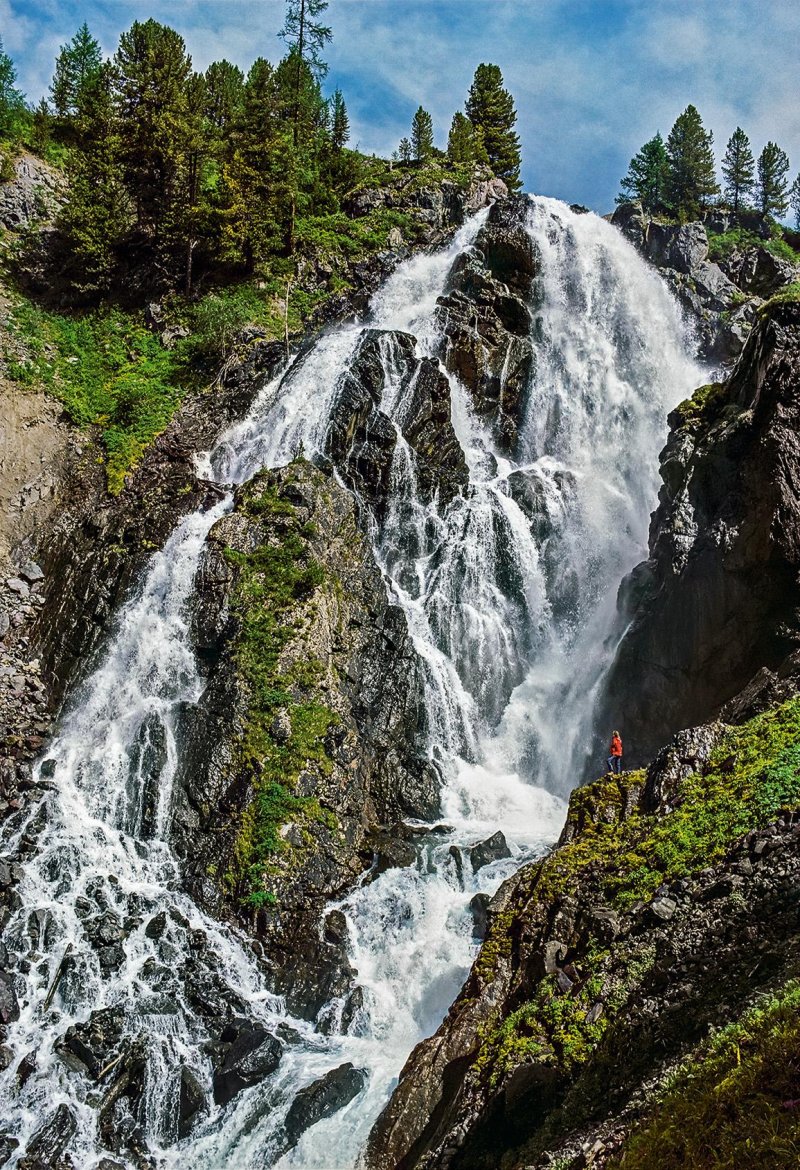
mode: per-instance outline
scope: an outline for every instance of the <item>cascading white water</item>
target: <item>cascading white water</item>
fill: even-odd
[[[405,612],[426,682],[429,748],[444,775],[443,814],[450,831],[424,837],[418,867],[386,872],[342,901],[365,1005],[346,1034],[325,1035],[295,1020],[277,1073],[210,1116],[176,1146],[177,1083],[184,1061],[208,1089],[211,1069],[194,1006],[168,974],[192,958],[198,930],[206,934],[204,968],[271,1028],[282,1018],[281,1004],[266,991],[245,946],[197,910],[179,890],[177,866],[166,842],[180,707],[197,700],[202,686],[192,657],[187,608],[205,537],[230,500],[182,522],[121,614],[97,669],[75,693],[48,754],[58,762],[43,828],[33,813],[27,831],[39,831],[38,848],[20,888],[21,904],[4,938],[29,964],[20,1017],[8,1038],[18,1058],[36,1049],[36,1069],[17,1091],[15,1060],[0,1082],[21,1148],[48,1110],[65,1101],[77,1114],[76,1161],[88,1170],[101,1158],[97,1116],[86,1081],[65,1066],[53,1048],[67,1027],[104,1006],[124,1005],[129,1034],[148,1038],[147,1091],[140,1123],[160,1166],[217,1170],[268,1166],[351,1167],[412,1045],[435,1028],[463,980],[475,952],[468,902],[477,891],[493,892],[504,877],[556,836],[585,741],[594,692],[608,659],[616,590],[622,576],[643,554],[666,412],[702,378],[689,356],[679,312],[661,282],[614,229],[593,215],[578,216],[554,200],[530,202],[529,229],[542,263],[533,305],[537,363],[515,461],[501,454],[472,412],[469,390],[450,377],[453,422],[471,474],[468,490],[445,507],[423,502],[416,491],[415,454],[398,436],[388,510],[369,530],[388,588]],[[350,326],[327,335],[262,392],[248,417],[225,435],[207,463],[220,482],[244,482],[263,467],[322,451],[340,384],[363,338],[362,326]],[[414,333],[419,355],[439,356],[442,326],[436,303],[456,254],[472,246],[486,212],[469,221],[449,250],[402,264],[373,301],[370,328]],[[346,1060],[370,1072],[366,1089],[338,1114],[310,1128],[287,1154],[281,1124],[297,1090]],[[90,904],[129,921],[119,968],[108,978],[83,933]],[[459,879],[451,852],[502,828],[514,855]],[[389,333],[382,342],[384,381],[381,409],[399,429],[406,410]],[[40,1012],[49,981],[67,942],[76,954],[48,1014]],[[165,935],[151,938],[146,926],[162,910],[169,918]],[[3,850],[13,852],[27,826],[16,825]]]

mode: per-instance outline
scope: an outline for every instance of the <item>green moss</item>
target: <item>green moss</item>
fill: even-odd
[[[649,1120],[628,1140],[623,1154],[612,1161],[608,1170],[681,1170],[688,1166],[703,1170],[785,1170],[794,1170],[800,1162],[800,984],[793,981],[772,998],[765,998],[741,1019],[714,1036],[679,1069],[658,1102]]]
[[[288,821],[321,821],[335,829],[334,814],[324,811],[316,799],[298,796],[293,790],[299,774],[308,767],[328,775],[333,767],[325,748],[325,736],[337,716],[315,697],[314,689],[322,671],[322,664],[309,658],[286,670],[279,667],[280,654],[295,632],[296,611],[326,579],[321,566],[312,558],[305,535],[289,527],[295,509],[263,475],[251,485],[243,506],[252,515],[286,517],[288,530],[282,533],[275,544],[263,545],[248,554],[227,550],[226,557],[239,569],[232,605],[239,621],[236,662],[249,699],[240,751],[242,764],[253,777],[254,798],[245,812],[236,845],[234,866],[229,876],[243,902],[257,907],[268,900],[263,880],[277,856],[288,848],[280,830]],[[286,742],[277,742],[271,733],[272,722],[280,709],[288,711],[292,733]]]
[[[707,422],[725,403],[727,388],[727,383],[711,383],[699,387],[690,398],[683,401],[675,408],[675,413],[679,416],[681,425],[692,427],[701,422]]]
[[[759,317],[763,319],[768,316],[775,310],[785,305],[792,304],[800,302],[800,281],[796,281],[783,288],[765,303],[759,310]]]
[[[773,224],[771,239],[765,240],[756,233],[744,227],[737,227],[721,234],[708,232],[709,250],[709,258],[716,262],[727,260],[734,252],[756,247],[765,249],[777,257],[796,264],[799,258],[798,254],[784,238],[782,228],[777,224]]]

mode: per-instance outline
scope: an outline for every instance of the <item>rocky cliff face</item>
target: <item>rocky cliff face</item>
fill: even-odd
[[[608,678],[598,724],[625,722],[631,762],[642,762],[673,730],[711,716],[756,681],[732,713],[751,714],[759,697],[767,701],[781,691],[780,676],[796,673],[794,653],[798,640],[800,537],[797,486],[800,476],[800,305],[778,301],[763,313],[728,381],[701,388],[670,416],[671,435],[661,457],[662,488],[650,532],[650,557],[623,584],[620,595],[622,623],[627,627]]]
[[[736,1019],[756,995],[797,977],[800,936],[797,897],[800,880],[800,831],[796,811],[781,813],[782,805],[797,802],[797,783],[785,765],[796,758],[799,708],[797,697],[738,729],[716,723],[679,734],[646,771],[629,773],[574,791],[561,843],[544,862],[523,869],[503,886],[489,906],[489,933],[465,986],[437,1033],[412,1052],[393,1097],[373,1130],[366,1163],[374,1168],[566,1167],[607,1166],[638,1122],[654,1113],[677,1062],[693,1055],[709,1029]]]
[[[327,901],[343,894],[372,865],[376,849],[390,849],[401,817],[433,818],[438,810],[438,778],[414,749],[425,726],[415,661],[402,611],[387,602],[385,587],[357,521],[353,497],[330,476],[300,460],[281,471],[266,473],[238,491],[234,510],[214,526],[200,574],[195,628],[199,653],[208,664],[208,686],[186,729],[187,753],[174,825],[175,847],[184,860],[187,887],[195,898],[218,915],[235,914],[251,923],[264,946],[277,990],[285,993],[295,1010],[312,1018],[330,997],[350,990],[353,972],[343,966],[344,940],[338,920],[319,931]],[[383,825],[382,846],[374,840]]]
[[[707,221],[679,225],[659,222],[646,215],[639,203],[624,203],[616,209],[611,220],[648,260],[656,266],[688,315],[696,332],[700,358],[715,364],[729,365],[738,357],[766,299],[797,278],[797,268],[776,257],[764,247],[751,246],[735,251],[725,260],[715,263],[709,259],[708,229],[721,234],[733,226],[730,216],[718,211],[710,211]]]

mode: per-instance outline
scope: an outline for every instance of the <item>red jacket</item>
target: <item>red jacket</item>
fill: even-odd
[[[622,742],[620,737],[616,735],[612,737],[610,752],[611,756],[616,757],[621,757],[623,753]]]

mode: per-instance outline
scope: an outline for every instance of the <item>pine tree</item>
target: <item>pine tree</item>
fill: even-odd
[[[31,145],[34,151],[40,155],[44,154],[51,142],[52,116],[47,102],[43,97],[33,112],[31,128]]]
[[[667,152],[662,136],[658,131],[654,137],[645,143],[638,153],[631,159],[627,173],[620,182],[622,194],[617,198],[618,204],[634,198],[641,201],[643,208],[650,212],[656,212],[664,206],[667,166]]]
[[[724,181],[724,193],[732,208],[734,217],[738,219],[740,207],[755,185],[755,163],[748,137],[741,128],[737,127],[728,142],[721,167]]]
[[[761,212],[764,216],[771,215],[780,219],[788,211],[789,201],[787,176],[789,171],[789,159],[785,152],[772,141],[766,143],[758,159],[758,199]]]
[[[328,0],[288,0],[284,26],[279,35],[288,47],[295,66],[293,124],[295,146],[298,142],[301,96],[303,81],[303,65],[307,66],[318,81],[327,74],[327,65],[320,56],[325,45],[333,38],[331,28],[320,23],[317,18],[328,8]]]
[[[62,46],[56,59],[55,72],[50,89],[53,105],[58,118],[73,118],[77,113],[85,88],[92,82],[102,63],[102,54],[99,42],[90,33],[88,25],[84,22],[69,44]]]
[[[712,147],[713,134],[705,131],[699,113],[693,105],[689,105],[676,121],[671,130],[666,143],[667,165],[665,192],[667,203],[680,218],[689,218],[697,216],[710,198],[718,194],[720,189],[716,180],[714,159]]]
[[[521,188],[520,173],[521,160],[519,138],[513,129],[517,117],[512,96],[503,86],[502,74],[498,66],[490,64],[480,64],[476,70],[466,103],[466,113],[475,130],[480,132],[487,160],[495,174],[504,181],[511,191]]]
[[[338,88],[331,99],[331,139],[334,150],[340,151],[349,139],[350,135],[350,127],[348,114],[342,93]]]
[[[407,164],[411,162],[413,157],[413,150],[411,142],[408,137],[403,137],[400,141],[398,149],[399,162]]]
[[[160,246],[171,242],[168,238],[179,216],[176,204],[180,196],[181,171],[189,144],[190,131],[187,86],[193,72],[183,39],[173,30],[151,19],[143,23],[137,22],[122,36],[115,60],[115,75],[118,109],[122,127],[120,157],[125,184],[135,203],[139,227]]]
[[[455,166],[469,168],[477,161],[477,147],[474,129],[468,118],[460,112],[456,112],[453,117],[449,133],[447,150],[448,160]]]
[[[210,64],[204,76],[205,83],[204,94],[204,116],[217,137],[222,138],[232,130],[241,113],[244,99],[244,74],[238,67],[224,59]]]
[[[413,117],[411,129],[411,143],[414,160],[424,162],[433,153],[433,125],[431,115],[420,106]]]
[[[20,90],[16,88],[17,75],[15,67],[10,57],[4,50],[3,41],[0,35],[0,136],[7,137],[13,137],[17,132],[21,121],[25,114],[25,101],[24,96]]]
[[[800,230],[800,173],[798,173],[789,191],[790,205],[795,218],[795,226]]]
[[[114,102],[111,65],[105,63],[87,82],[82,91],[76,113],[77,127],[83,147],[71,153],[67,164],[69,196],[59,218],[59,227],[70,255],[70,275],[73,286],[81,293],[104,294],[111,287],[116,265],[115,247],[129,224],[129,203],[122,188],[119,155],[119,131]]]

